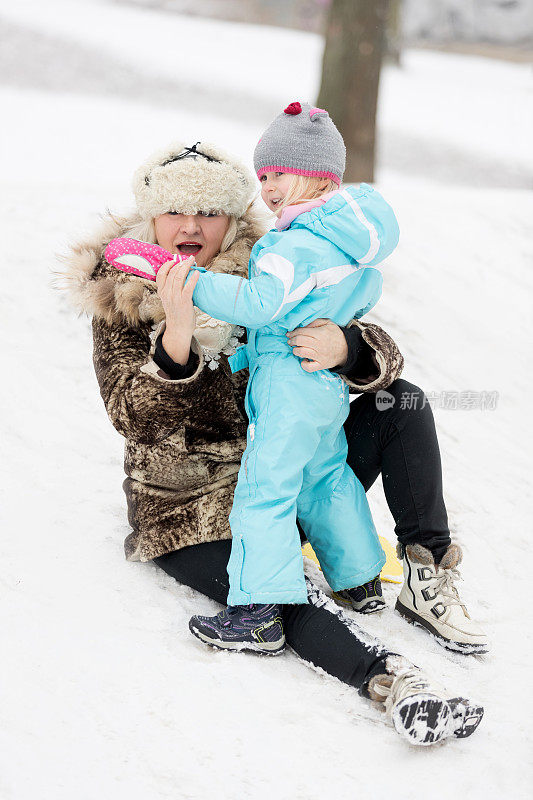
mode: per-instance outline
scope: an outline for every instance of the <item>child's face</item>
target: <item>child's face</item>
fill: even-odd
[[[270,210],[276,212],[277,208],[280,206],[288,192],[294,176],[290,173],[274,172],[267,172],[261,176],[261,195],[263,200]]]
[[[154,223],[157,241],[159,245],[172,253],[180,253],[186,256],[194,255],[198,266],[203,267],[216,255],[220,252],[221,244],[229,226],[229,218],[226,214],[214,215],[206,215],[202,214],[188,215],[171,212],[155,217]]]

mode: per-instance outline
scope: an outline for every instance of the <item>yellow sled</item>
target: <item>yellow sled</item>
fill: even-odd
[[[395,549],[388,540],[379,535],[379,539],[386,556],[386,562],[381,573],[381,580],[393,583],[402,583],[403,577],[403,572],[402,565],[396,555]],[[302,546],[302,554],[321,567],[315,553],[309,541]]]

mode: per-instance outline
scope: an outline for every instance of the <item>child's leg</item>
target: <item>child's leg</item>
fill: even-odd
[[[332,589],[337,591],[356,587],[378,576],[386,560],[375,529],[363,487],[346,462],[347,447],[346,438],[342,425],[348,410],[348,403],[336,420],[321,437],[312,459],[304,468],[302,489],[297,502],[298,518],[317,555],[326,578]]]
[[[280,414],[284,404],[280,399],[281,391],[269,393],[268,381],[256,372],[254,379],[254,399],[247,437],[247,446],[242,458],[231,512],[229,518],[233,538],[228,570],[230,587],[228,605],[246,605],[252,603],[306,603],[307,599],[299,534],[296,524],[296,501],[302,481],[303,464],[311,457],[312,442],[300,435],[298,420],[293,412],[288,411],[281,427]],[[289,405],[292,399],[286,398]]]
[[[250,422],[247,447],[242,460],[232,509],[229,519],[233,536],[232,550],[228,568],[230,579],[229,605],[244,605],[255,603],[303,603],[307,601],[299,536],[296,524],[296,509],[307,465],[316,463],[326,475],[321,488],[329,498],[341,474],[338,500],[343,499],[342,505],[334,501],[325,512],[327,529],[337,523],[334,516],[349,509],[351,536],[358,531],[365,543],[370,530],[370,544],[357,561],[357,570],[350,552],[346,577],[350,582],[337,581],[335,588],[351,587],[378,574],[382,552],[373,528],[364,491],[330,444],[324,458],[334,457],[334,474],[313,458],[324,440],[330,441],[332,427],[337,439],[348,410],[347,386],[336,376],[304,373],[296,359],[281,359],[273,354],[262,359],[261,368],[254,370],[248,389],[247,400]],[[336,551],[337,560],[343,555]]]

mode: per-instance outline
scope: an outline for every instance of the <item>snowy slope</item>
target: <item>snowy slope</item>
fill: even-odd
[[[497,410],[435,410],[444,464],[446,497],[453,530],[465,549],[464,597],[494,639],[493,651],[485,658],[467,659],[450,654],[392,613],[396,587],[387,587],[388,611],[364,625],[456,689],[473,694],[486,704],[487,717],[475,737],[420,752],[409,748],[355,692],[287,655],[275,661],[208,651],[188,634],[190,614],[213,610],[216,606],[148,565],[124,562],[121,543],[128,530],[122,489],[122,441],[108,422],[92,371],[90,329],[50,287],[55,255],[72,237],[93,225],[100,210],[128,206],[130,173],[149,149],[173,138],[212,138],[249,158],[264,122],[293,95],[313,96],[319,70],[320,48],[317,37],[291,32],[186,19],[109,4],[48,1],[11,4],[0,11],[19,42],[15,72],[3,71],[0,100],[8,122],[1,130],[2,215],[6,279],[0,297],[4,325],[1,463],[3,552],[2,587],[4,650],[0,668],[1,701],[0,798],[54,800],[189,798],[333,798],[380,792],[399,799],[462,793],[470,798],[529,797],[531,736],[526,710],[524,669],[531,659],[527,579],[519,579],[532,528],[524,510],[531,502],[529,471],[531,390],[525,345],[531,338],[531,195],[525,189],[531,174],[527,144],[532,132],[524,110],[531,88],[527,67],[427,53],[407,54],[405,71],[386,70],[380,109],[383,137],[401,149],[384,148],[378,186],[395,207],[403,233],[400,246],[388,262],[384,298],[371,316],[396,337],[406,359],[405,377],[430,391],[499,391]],[[104,65],[110,57],[147,81],[137,97],[92,70],[98,53]],[[151,92],[163,79],[174,82],[177,98],[188,81],[190,104],[153,103]],[[393,540],[392,522],[379,485],[369,497],[379,530]],[[55,72],[38,59],[51,41],[58,61]],[[421,106],[417,99],[432,95],[427,82],[445,102]],[[151,31],[162,37],[161,47],[141,49]],[[283,82],[281,56],[289,53],[289,85]],[[280,52],[265,65],[256,55]],[[203,58],[191,59],[199,41]],[[493,107],[507,111],[494,122]]]
[[[20,28],[27,34],[16,53],[16,68],[9,69],[11,84],[34,85],[77,93],[97,92],[109,96],[122,90],[137,98],[160,100],[165,88],[169,107],[179,109],[181,120],[203,109],[215,109],[217,116],[232,120],[234,130],[249,121],[256,133],[290,96],[314,98],[318,90],[323,42],[320,36],[289,30],[184,17],[94,0],[51,0],[43,14],[41,0],[24,0],[3,4],[0,14],[9,36],[4,49],[12,47]],[[530,145],[533,135],[533,111],[530,68],[523,65],[437,53],[406,51],[402,70],[387,68],[382,79],[380,115],[384,155],[391,166],[425,175],[436,167],[430,162],[445,160],[445,169],[438,175],[459,178],[456,160],[469,180],[490,186],[532,186],[533,158]],[[136,80],[128,86],[125,68]],[[251,137],[247,150],[251,153],[257,138]],[[29,39],[32,34],[41,34],[41,39]]]

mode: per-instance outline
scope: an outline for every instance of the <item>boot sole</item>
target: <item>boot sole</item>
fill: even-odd
[[[392,714],[392,720],[395,728],[399,735],[413,745],[418,746],[430,746],[450,736],[450,721],[452,714],[451,709],[447,702],[429,694],[421,693],[407,698],[395,705]]]
[[[382,611],[386,609],[387,605],[384,601],[377,601],[374,599],[370,600],[367,604],[362,607],[357,607],[352,603],[339,596],[336,592],[332,592],[332,599],[341,607],[349,608],[357,613],[364,614],[369,614]]]
[[[230,641],[226,642],[219,640],[213,640],[189,624],[189,629],[193,635],[201,641],[217,649],[234,652],[257,652],[266,655],[275,656],[284,652],[285,648],[285,638],[281,641],[259,643]]]
[[[469,700],[460,697],[447,700],[452,712],[453,735],[457,738],[466,738],[474,733],[483,718],[484,710],[482,706],[472,704]]]
[[[410,623],[422,627],[431,633],[436,639],[440,645],[449,650],[466,654],[478,654],[487,653],[489,649],[488,644],[460,643],[447,639],[434,628],[431,623],[410,609],[406,607],[397,598],[395,606],[395,610]]]

